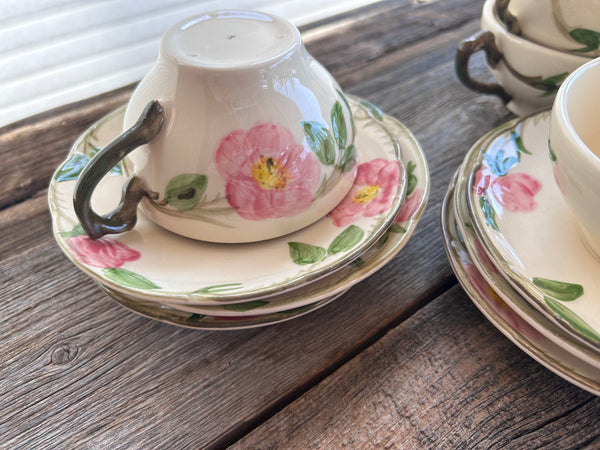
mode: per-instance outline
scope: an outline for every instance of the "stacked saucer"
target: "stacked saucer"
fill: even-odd
[[[55,238],[65,254],[76,266],[95,280],[103,291],[124,306],[147,317],[186,327],[205,329],[224,329],[260,326],[287,320],[317,309],[340,296],[353,285],[376,271],[393,258],[407,242],[416,227],[426,205],[430,184],[425,156],[411,133],[399,122],[365,101],[348,97],[356,127],[359,173],[349,196],[360,196],[359,201],[345,199],[327,216],[307,227],[279,238],[245,244],[221,244],[189,239],[163,229],[140,213],[135,229],[119,235],[92,240],[84,232],[73,209],[73,193],[78,176],[94,154],[121,132],[125,107],[121,108],[101,119],[80,137],[52,178],[49,189],[49,201]],[[103,214],[114,209],[126,177],[122,165],[117,165],[99,184],[92,198],[93,209]],[[369,203],[386,194],[385,210],[369,208]],[[389,176],[390,171],[380,170],[390,163],[400,167],[400,176]]]
[[[441,222],[446,252],[459,281],[474,303],[493,324],[518,346],[535,359],[565,379],[595,394],[600,396],[600,263],[586,248],[579,235],[576,220],[569,211],[554,181],[552,156],[548,149],[550,110],[526,117],[513,120],[483,136],[470,150],[456,173],[443,202]]]

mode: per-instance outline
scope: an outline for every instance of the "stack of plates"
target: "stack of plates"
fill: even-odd
[[[483,136],[469,151],[451,183],[443,203],[441,221],[446,252],[459,281],[475,304],[494,325],[518,346],[539,362],[567,380],[595,394],[600,396],[600,263],[585,247],[579,236],[577,223],[568,210],[554,181],[552,156],[547,146],[550,112],[546,111],[526,118],[513,120]]]
[[[276,239],[248,244],[218,244],[192,240],[176,235],[157,226],[141,214],[133,231],[92,241],[84,234],[73,210],[72,199],[77,177],[92,155],[121,132],[124,106],[101,119],[82,135],[52,178],[49,189],[49,199],[54,235],[60,247],[72,262],[96,281],[102,290],[122,305],[147,317],[186,327],[209,329],[245,328],[280,322],[315,310],[340,296],[353,285],[378,270],[399,252],[411,236],[424,210],[430,187],[429,174],[424,154],[412,134],[399,122],[365,101],[350,98],[355,123],[359,163],[358,171],[364,175],[349,195],[357,195],[366,186],[378,186],[359,202],[340,203],[340,209],[303,230]],[[95,190],[92,205],[97,212],[104,214],[115,208],[126,178],[121,167],[117,165]],[[380,193],[387,195],[383,210],[369,207],[371,196],[375,201]],[[391,164],[400,166],[400,178],[389,177],[390,171],[380,170]]]

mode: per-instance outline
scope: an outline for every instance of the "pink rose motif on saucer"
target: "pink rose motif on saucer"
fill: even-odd
[[[410,219],[413,215],[421,203],[423,199],[425,191],[421,188],[418,188],[408,196],[406,200],[401,207],[397,216],[394,223],[401,223],[406,221]]]
[[[138,260],[141,256],[139,252],[118,241],[110,239],[103,238],[92,240],[88,236],[81,235],[73,237],[68,237],[65,241],[69,249],[80,262],[92,266],[100,268],[116,268],[120,267],[127,262]]]
[[[482,195],[486,191],[490,193],[503,207],[512,212],[529,212],[534,210],[537,206],[534,196],[541,190],[542,186],[540,181],[529,175],[524,173],[509,173],[503,176],[497,176],[491,172],[488,168],[482,167],[476,174],[476,181],[475,188],[478,195]]]
[[[243,219],[256,220],[293,216],[307,209],[313,202],[315,192],[320,181],[321,173],[320,163],[310,150],[297,143],[287,128],[269,123],[260,123],[248,130],[236,130],[230,133],[221,140],[215,154],[215,163],[220,175],[226,180],[226,197],[228,202]]]
[[[397,161],[390,161],[379,158],[359,165],[353,187],[341,203],[328,215],[332,220],[335,226],[342,227],[350,224],[361,217],[373,217],[389,209],[398,191],[400,168]]]

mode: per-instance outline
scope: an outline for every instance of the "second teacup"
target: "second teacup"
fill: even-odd
[[[295,231],[321,219],[341,201],[352,186],[358,157],[351,111],[338,85],[326,69],[310,56],[303,45],[298,30],[290,23],[278,17],[250,11],[220,11],[199,15],[179,22],[162,37],[157,63],[132,94],[124,120],[124,133],[98,153],[80,175],[75,193],[75,209],[87,233],[94,238],[131,229],[135,223],[138,201],[142,211],[157,224],[184,236],[214,242],[248,242],[269,239]],[[107,216],[99,216],[91,208],[91,197],[95,186],[114,165],[129,154],[124,161],[125,171],[132,176],[119,208]]]
[[[554,165],[554,174],[559,188],[567,204],[581,226],[581,231],[587,247],[600,259],[600,129],[599,125],[600,107],[600,57],[577,69],[565,80],[556,97],[551,114],[549,142],[550,156]]]

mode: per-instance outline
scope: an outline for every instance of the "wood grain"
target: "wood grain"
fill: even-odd
[[[543,448],[559,444],[560,448],[577,448],[600,442],[600,400],[573,386],[566,386],[562,380],[523,353],[490,324],[471,303],[459,287],[455,287],[419,311],[411,320],[401,324],[379,341],[307,393],[238,442],[233,448],[391,448]]]
[[[90,123],[127,100],[131,87],[0,129],[0,175],[4,181],[0,197],[0,347],[0,446],[11,448],[186,448],[223,447],[248,435],[238,446],[331,447],[393,443],[399,446],[499,446],[504,442],[544,442],[546,435],[556,438],[560,424],[574,444],[595,443],[598,427],[589,419],[598,414],[598,400],[547,372],[512,346],[475,311],[456,284],[443,250],[439,228],[439,206],[451,175],[472,143],[488,130],[511,117],[497,99],[475,95],[455,81],[453,57],[457,42],[476,31],[482,0],[452,0],[423,2],[387,1],[306,28],[308,49],[334,73],[346,91],[366,98],[403,121],[415,133],[427,156],[433,183],[429,205],[413,237],[395,259],[374,276],[353,287],[347,294],[319,311],[295,320],[261,329],[220,332],[186,330],[140,317],[116,305],[64,257],[52,237],[46,202],[48,180],[74,140]],[[487,74],[483,60],[475,58],[473,69],[478,76]]]

